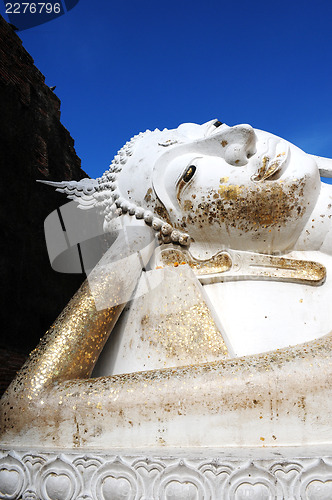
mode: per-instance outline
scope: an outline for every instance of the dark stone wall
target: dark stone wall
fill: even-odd
[[[48,214],[68,201],[64,195],[57,193],[49,186],[37,183],[35,179],[63,180],[80,179],[88,176],[81,168],[81,163],[74,149],[74,140],[60,122],[60,101],[44,82],[45,78],[35,66],[32,58],[24,48],[20,39],[4,19],[0,16],[0,211],[0,323],[1,327],[0,348],[0,364],[7,366],[7,377],[11,351],[19,353],[24,357],[31,351],[80,285],[84,275],[59,274],[51,269],[45,243],[43,224]],[[18,357],[13,356],[13,364],[17,370]]]

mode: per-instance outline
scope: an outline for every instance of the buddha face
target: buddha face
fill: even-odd
[[[318,169],[314,159],[292,144],[272,134],[254,129],[248,125],[241,125],[230,127],[219,122],[210,122],[201,126],[199,135],[197,128],[193,132],[197,135],[197,139],[193,141],[191,150],[171,160],[167,166],[166,187],[172,207],[167,207],[173,225],[189,233],[193,240],[193,248],[204,247],[207,253],[227,248],[268,253],[277,253],[292,249],[307,221],[316,203],[320,189],[320,179]]]

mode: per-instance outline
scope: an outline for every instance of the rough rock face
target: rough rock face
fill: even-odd
[[[1,111],[0,128],[0,198],[1,202],[0,217],[1,236],[0,243],[0,269],[1,291],[0,323],[2,327],[0,347],[27,355],[37,344],[39,340],[83,281],[83,275],[71,275],[57,273],[51,269],[45,243],[43,224],[48,214],[69,200],[46,185],[36,183],[36,179],[63,180],[78,180],[87,176],[80,166],[81,162],[75,152],[73,139],[60,122],[60,101],[44,82],[45,78],[35,66],[32,58],[22,46],[22,41],[0,15],[0,107]]]

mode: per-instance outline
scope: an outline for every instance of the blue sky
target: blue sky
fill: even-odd
[[[332,157],[332,63],[332,2],[328,0],[280,0],[276,2],[240,0],[236,1],[214,0],[207,1],[170,0],[163,2],[144,0],[80,0],[77,6],[61,17],[43,25],[19,33],[25,47],[31,54],[49,86],[57,85],[55,92],[62,102],[62,122],[74,138],[76,150],[82,161],[82,166],[91,177],[99,176],[108,166],[117,150],[133,135],[148,128],[173,128],[184,122],[202,123],[216,117],[227,124],[248,123],[286,138],[309,153]]]

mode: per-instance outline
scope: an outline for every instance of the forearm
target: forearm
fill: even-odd
[[[77,379],[89,377],[101,351],[111,331],[123,308],[124,304],[101,310],[96,309],[94,298],[90,291],[87,279],[82,285],[45,335],[38,346],[30,355],[28,360],[22,368],[9,388],[10,393],[20,394],[30,400],[36,398],[46,387],[55,382],[60,382],[64,380]]]
[[[67,380],[87,378],[90,376],[98,357],[127,301],[130,300],[142,270],[142,264],[141,253],[133,248],[132,253],[124,251],[126,241],[124,232],[106,253],[100,262],[92,272],[43,338],[38,346],[31,354],[28,360],[18,374],[8,390],[11,396],[15,398],[27,398],[31,400],[37,400],[42,391],[52,384]],[[148,245],[147,259],[151,255],[154,245]],[[140,243],[139,238],[135,238]]]

